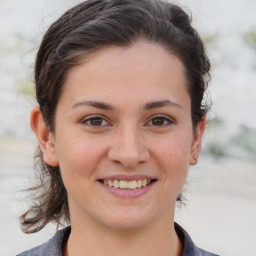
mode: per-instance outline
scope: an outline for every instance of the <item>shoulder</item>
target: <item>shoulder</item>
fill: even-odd
[[[197,247],[192,240],[188,234],[179,224],[175,223],[175,228],[176,232],[183,244],[183,251],[181,256],[218,256],[218,255],[208,252],[202,249]]]
[[[69,226],[56,232],[56,234],[47,242],[41,245],[24,252],[16,256],[46,256],[44,255],[51,256],[62,256],[62,253],[63,243],[67,240],[71,230],[71,226]],[[175,229],[177,233],[183,244],[183,251],[181,256],[218,256],[218,255],[211,253],[199,248],[195,245],[186,231],[180,226],[176,223],[175,224]]]
[[[62,256],[62,252],[63,244],[67,239],[70,233],[72,227],[68,226],[56,232],[54,236],[47,242],[39,246],[33,248],[29,250],[17,255],[18,256],[46,256],[44,255],[51,256]]]

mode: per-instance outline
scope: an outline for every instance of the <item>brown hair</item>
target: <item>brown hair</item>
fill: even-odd
[[[69,10],[55,22],[51,26],[44,36],[37,54],[35,66],[35,76],[36,96],[45,122],[54,133],[55,111],[68,70],[72,67],[81,63],[91,53],[108,46],[117,46],[128,47],[140,39],[159,44],[180,59],[186,69],[187,87],[191,100],[191,111],[193,127],[195,128],[205,115],[208,109],[207,105],[202,101],[209,79],[210,64],[200,37],[191,25],[191,18],[179,6],[160,0],[87,0]],[[32,233],[41,230],[47,223],[54,221],[58,224],[70,221],[67,193],[62,181],[59,167],[51,167],[43,161],[41,149],[39,147],[35,157],[39,166],[39,185],[32,188],[28,191],[34,192],[34,204],[20,218],[22,228],[25,233]],[[177,200],[181,200],[181,193]]]

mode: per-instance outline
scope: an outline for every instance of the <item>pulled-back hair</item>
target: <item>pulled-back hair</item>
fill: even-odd
[[[54,133],[55,112],[68,72],[71,68],[84,62],[89,55],[100,49],[110,46],[128,47],[140,40],[159,44],[176,57],[184,64],[187,84],[187,89],[191,99],[191,117],[194,130],[197,125],[204,117],[208,109],[203,100],[204,94],[208,84],[210,65],[202,42],[198,34],[191,25],[191,17],[178,6],[161,0],[87,0],[69,10],[54,23],[50,27],[44,36],[37,54],[35,66],[35,75],[36,97],[45,122]],[[47,223],[53,221],[58,224],[70,222],[67,192],[63,184],[59,167],[53,167],[43,162],[42,151],[38,148],[35,159],[39,169],[39,184],[28,191],[33,192],[33,205],[20,218],[23,231],[27,233],[39,232]],[[180,194],[177,201],[182,199]]]

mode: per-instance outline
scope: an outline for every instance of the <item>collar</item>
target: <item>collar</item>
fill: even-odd
[[[67,240],[71,232],[71,226],[67,226],[67,227],[57,231],[53,237],[47,242],[41,245],[23,253],[16,256],[46,256],[44,255],[51,256],[63,256],[62,251],[63,247]],[[175,230],[179,238],[183,245],[183,251],[181,256],[218,256],[218,255],[210,253],[199,248],[193,242],[188,234],[179,224],[175,223]]]

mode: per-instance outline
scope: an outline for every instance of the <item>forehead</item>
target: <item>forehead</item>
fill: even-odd
[[[73,101],[77,97],[83,96],[92,97],[101,97],[103,101],[111,95],[124,99],[135,99],[142,94],[144,98],[155,96],[158,97],[163,97],[167,95],[176,94],[179,90],[181,93],[187,93],[184,67],[180,60],[174,55],[169,52],[163,47],[158,44],[149,43],[144,41],[140,41],[128,47],[119,47],[115,46],[102,49],[90,54],[83,63],[70,69],[67,74],[67,78],[64,85],[63,96],[69,96],[69,99],[73,94]]]

